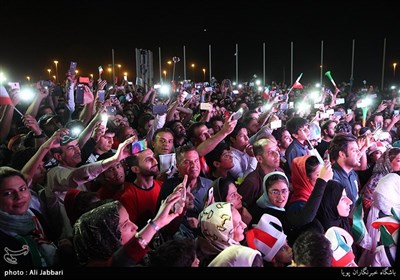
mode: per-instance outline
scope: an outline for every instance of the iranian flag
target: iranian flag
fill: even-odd
[[[11,99],[8,93],[4,87],[5,86],[0,85],[0,105],[11,105],[13,104]]]
[[[292,88],[299,89],[303,89],[303,86],[299,81],[301,78],[303,74],[302,72],[295,82],[292,87]]]

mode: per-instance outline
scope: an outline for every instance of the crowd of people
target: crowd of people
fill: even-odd
[[[0,262],[2,267],[152,267],[395,267],[400,221],[400,101],[395,90],[380,92],[372,86],[355,89],[344,83],[335,88],[304,86],[300,89],[273,82],[259,89],[252,80],[239,86],[226,79],[207,82],[173,81],[166,92],[150,85],[140,86],[125,81],[109,86],[105,80],[87,81],[69,72],[65,81],[59,84],[38,82],[29,86],[35,97],[29,102],[23,101],[23,89],[0,84],[1,96],[8,96],[10,101],[0,105],[0,192],[0,243],[5,256]],[[76,91],[83,87],[83,99]]]

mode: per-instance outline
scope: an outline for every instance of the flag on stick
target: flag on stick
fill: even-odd
[[[100,80],[101,78],[101,74],[103,73],[103,69],[102,66],[99,66],[98,69],[99,75]]]
[[[13,106],[15,111],[21,115],[22,118],[23,114],[14,106],[12,101],[7,91],[4,87],[5,86],[0,85],[0,105],[11,105]]]
[[[293,85],[292,88],[299,89],[303,89],[303,87],[301,83],[299,81],[301,78],[303,74],[304,73],[301,73]]]
[[[4,87],[5,86],[0,85],[0,105],[12,105],[13,103],[8,93]]]
[[[292,90],[294,88],[299,89],[303,89],[303,87],[301,83],[299,81],[301,78],[303,74],[304,73],[301,73],[292,86],[287,93],[288,95]]]

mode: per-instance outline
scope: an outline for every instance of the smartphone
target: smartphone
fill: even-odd
[[[394,117],[395,116],[399,115],[400,111],[400,110],[394,110],[393,113]]]
[[[76,74],[75,71],[77,66],[77,62],[75,62],[71,61],[70,64],[69,72],[71,75],[75,75]]]
[[[101,125],[104,126],[106,129],[108,120],[108,115],[103,113],[102,112],[101,117],[102,120]]]
[[[161,85],[159,84],[155,84],[154,87],[154,89],[157,89],[161,88]]]
[[[117,112],[116,106],[106,106],[107,114],[109,115],[113,115],[115,116]]]
[[[181,207],[186,204],[186,193],[191,191],[189,186],[185,187],[187,183],[187,175],[185,175],[182,182],[183,186],[181,190],[180,189],[181,195],[180,200],[176,203],[173,206],[173,212],[176,213],[179,209]]]
[[[288,108],[288,103],[284,103],[280,104],[280,110],[287,110]]]
[[[237,90],[233,90],[232,93],[235,94],[239,94],[239,91]]]
[[[334,114],[336,116],[343,116],[344,114],[344,112],[340,111],[335,111]]]
[[[278,100],[282,101],[287,99],[287,95],[280,95],[278,98]]]
[[[167,105],[163,105],[163,104],[161,105],[153,105],[152,111],[154,115],[161,115],[166,113],[167,111]]]
[[[207,110],[209,111],[212,107],[210,106],[213,106],[209,103],[200,103],[200,110]]]
[[[19,82],[9,82],[8,85],[9,85],[11,89],[20,89],[20,85]]]
[[[98,93],[98,100],[103,103],[105,100],[105,90],[98,90],[97,95]]]
[[[241,118],[243,114],[243,110],[241,107],[239,110],[234,113],[233,112],[232,120],[237,120]]]
[[[352,114],[353,113],[352,109],[347,109],[347,114]]]
[[[77,85],[75,103],[79,104],[83,104],[84,102],[84,86],[83,84],[79,84]]]
[[[90,80],[89,77],[79,77],[78,79],[78,83],[83,84],[89,84]]]
[[[212,87],[205,87],[205,91],[208,92],[212,92]]]
[[[147,149],[147,141],[145,140],[138,140],[140,141],[133,142],[131,148],[132,154],[136,154],[146,149]]]
[[[327,113],[321,112],[320,115],[321,120],[322,119],[326,119],[329,118],[330,115]]]
[[[282,120],[275,120],[277,121],[272,121],[270,124],[271,129],[274,129],[272,130],[282,127]]]

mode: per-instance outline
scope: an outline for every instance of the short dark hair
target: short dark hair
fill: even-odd
[[[349,142],[356,142],[357,138],[352,134],[344,133],[340,133],[335,135],[333,139],[331,141],[328,148],[330,158],[335,161],[338,159],[340,151],[344,152],[347,156],[347,151]]]
[[[205,126],[207,125],[203,122],[196,122],[192,123],[189,127],[187,131],[187,138],[193,142],[192,139],[195,138],[195,132],[194,134],[195,129],[200,127],[201,126]]]
[[[212,171],[214,171],[216,168],[213,163],[216,161],[220,162],[221,161],[221,157],[223,153],[225,150],[229,150],[231,148],[224,142],[220,142],[213,150],[204,156],[207,164],[211,170]]]
[[[178,164],[182,162],[183,162],[183,158],[185,153],[192,151],[196,151],[197,152],[196,148],[192,145],[186,144],[188,145],[185,145],[181,146],[176,149],[176,161]]]
[[[301,117],[294,116],[286,122],[286,127],[289,132],[291,135],[296,134],[297,134],[298,130],[308,124],[308,121],[305,119]]]
[[[175,137],[175,136],[173,132],[170,128],[164,127],[157,129],[154,134],[153,137],[153,139],[151,140],[155,141],[156,137],[159,133],[166,132],[171,134],[174,139]]]
[[[336,123],[336,121],[332,120],[328,120],[324,122],[321,127],[321,132],[323,136],[327,135],[328,134],[324,131],[327,130],[329,129],[329,125],[332,123]]]
[[[331,267],[332,265],[333,252],[331,248],[331,244],[329,240],[325,237],[323,233],[314,230],[310,230],[302,233],[298,236],[293,245],[293,259],[296,263],[297,266],[316,267]]]
[[[156,267],[191,267],[196,257],[196,244],[194,239],[188,238],[178,239],[169,240],[159,246],[156,250],[149,252],[149,266]]]

